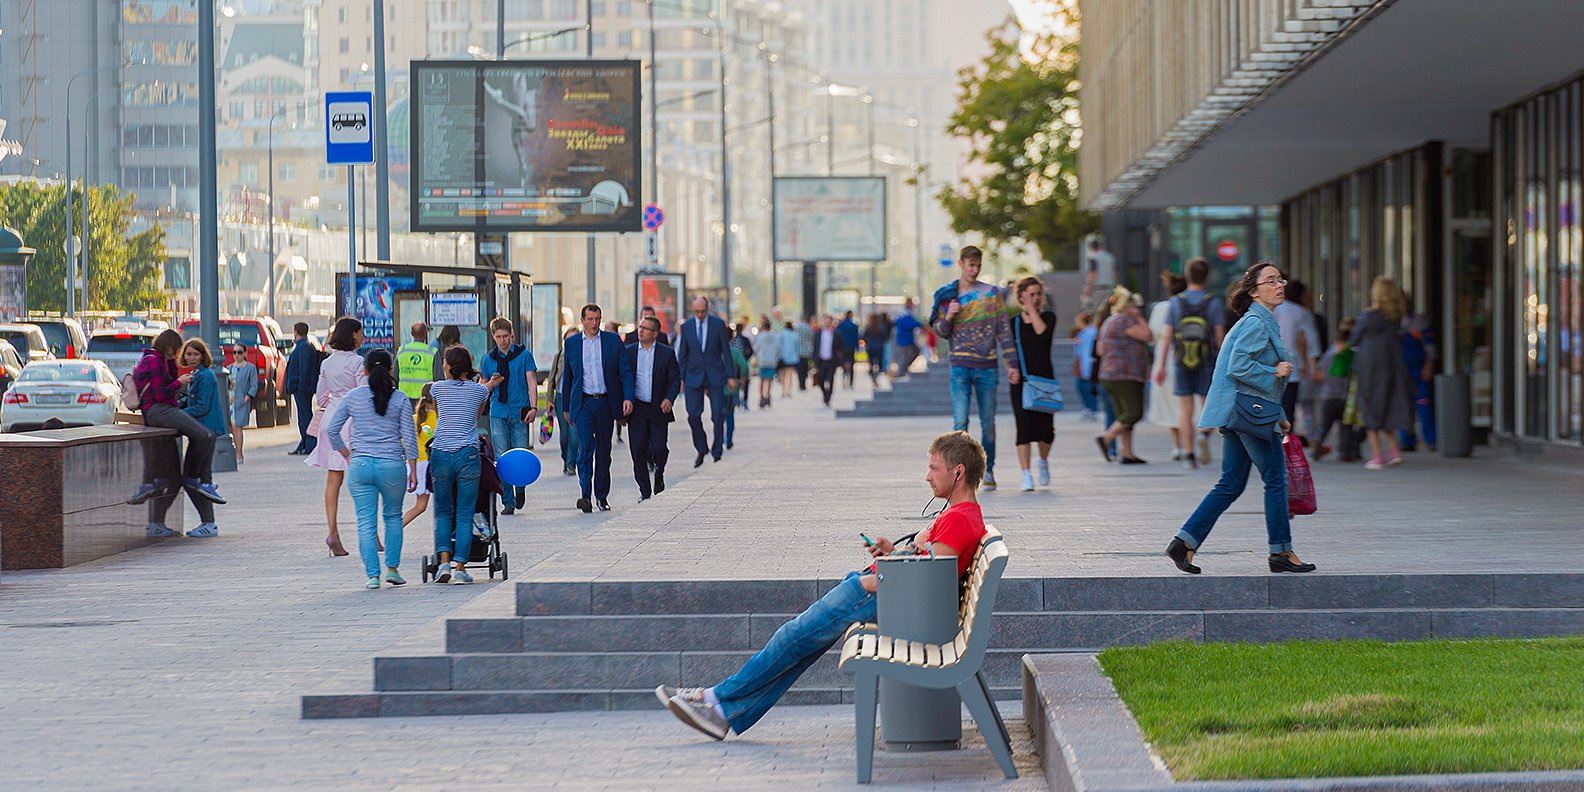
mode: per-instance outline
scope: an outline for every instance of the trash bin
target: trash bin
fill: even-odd
[[[1440,454],[1444,457],[1469,457],[1472,451],[1471,404],[1471,378],[1466,374],[1438,374],[1434,380],[1437,437]]]
[[[877,621],[881,633],[901,639],[935,643],[950,643],[958,633],[959,592],[956,557],[895,556],[878,559],[877,568],[880,576],[877,587]],[[882,677],[879,689],[881,734],[884,750],[909,752],[957,749],[961,736],[961,700],[954,689],[939,690],[920,688]]]

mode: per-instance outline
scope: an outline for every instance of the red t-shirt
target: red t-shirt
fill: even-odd
[[[975,555],[978,545],[986,530],[980,506],[973,502],[963,502],[949,507],[943,511],[926,531],[922,531],[914,540],[919,547],[926,547],[928,543],[942,543],[956,549],[959,579],[966,574]]]

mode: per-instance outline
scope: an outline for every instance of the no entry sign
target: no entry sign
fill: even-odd
[[[1235,261],[1239,257],[1240,249],[1237,243],[1230,239],[1223,239],[1216,245],[1216,254],[1222,261],[1229,262]]]
[[[664,214],[661,208],[655,204],[649,204],[644,207],[642,213],[642,220],[644,228],[651,231],[656,230],[664,223]]]

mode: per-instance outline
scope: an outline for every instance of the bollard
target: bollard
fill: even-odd
[[[1471,407],[1471,381],[1468,374],[1437,374],[1434,381],[1437,435],[1439,451],[1442,457],[1470,457],[1472,450]]]
[[[958,635],[959,595],[956,557],[892,556],[878,559],[877,622],[881,633],[900,639],[937,643],[948,643]],[[881,734],[885,750],[911,752],[957,749],[961,736],[961,700],[954,689],[937,690],[916,687],[882,677],[879,694]]]
[[[212,466],[212,472],[234,472],[238,470],[234,442],[231,434],[227,433],[216,437]]]

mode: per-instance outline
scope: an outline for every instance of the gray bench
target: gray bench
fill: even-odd
[[[854,674],[857,768],[857,783],[870,783],[872,773],[879,680],[883,676],[914,686],[935,689],[954,688],[968,708],[1007,779],[1018,778],[1011,756],[1010,736],[980,672],[990,636],[990,620],[1008,555],[1001,533],[988,525],[964,585],[960,606],[959,632],[953,641],[939,644],[902,640],[880,633],[875,624],[854,625],[846,635],[839,666],[844,672]]]

